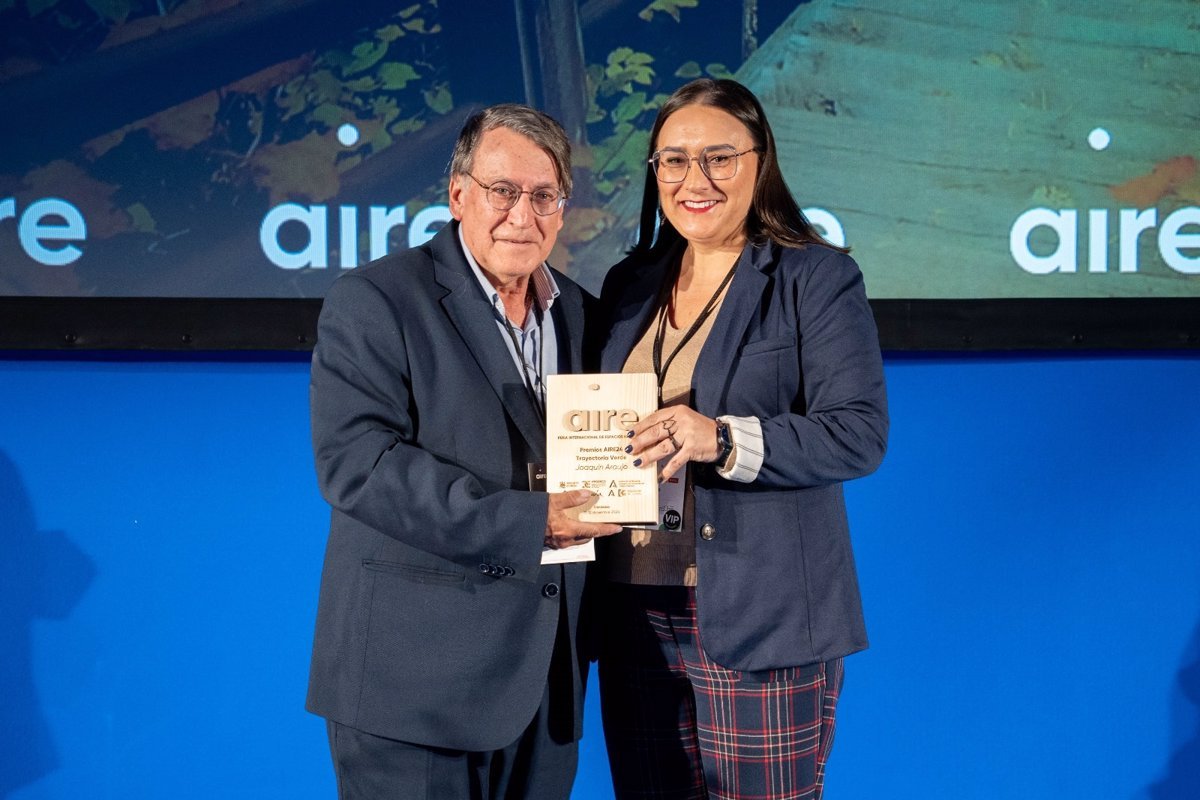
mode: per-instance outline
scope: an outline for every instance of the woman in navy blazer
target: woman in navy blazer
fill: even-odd
[[[701,79],[678,90],[661,108],[652,131],[639,244],[605,279],[600,359],[603,372],[654,372],[660,381],[660,409],[635,426],[627,450],[636,465],[658,461],[664,488],[679,482],[685,487],[681,529],[624,531],[601,545],[600,666],[601,703],[616,795],[620,797],[820,797],[845,656],[867,646],[841,483],[874,471],[884,455],[888,426],[884,380],[877,333],[858,266],[843,250],[824,241],[790,195],[778,165],[773,135],[757,98],[735,81]]]

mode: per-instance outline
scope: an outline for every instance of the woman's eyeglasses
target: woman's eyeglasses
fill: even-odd
[[[739,157],[751,152],[758,152],[759,148],[752,148],[739,152],[729,145],[715,145],[704,148],[698,156],[690,157],[683,149],[673,148],[663,148],[654,153],[648,161],[660,181],[667,183],[678,183],[685,179],[692,162],[696,161],[704,175],[712,180],[724,180],[732,178],[737,174]]]

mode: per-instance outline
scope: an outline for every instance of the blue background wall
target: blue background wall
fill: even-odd
[[[828,786],[829,798],[1194,798],[1200,795],[1200,375],[1200,355],[887,359],[893,421],[891,449],[880,472],[847,488],[873,649],[851,658]],[[326,798],[334,796],[322,722],[301,709],[327,513],[315,489],[307,436],[307,362],[0,361],[0,796],[15,800],[97,798]],[[592,712],[575,798],[610,798],[596,713]]]

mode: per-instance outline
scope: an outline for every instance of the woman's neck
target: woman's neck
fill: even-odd
[[[713,248],[700,248],[689,244],[682,257],[680,270],[676,283],[676,291],[689,291],[695,288],[702,290],[707,286],[709,294],[725,277],[729,270],[741,255],[742,245]]]
[[[680,280],[691,279],[689,273],[693,273],[701,283],[712,281],[718,283],[740,255],[744,248],[745,240],[743,236],[735,240],[713,245],[689,241],[682,257]]]
[[[725,248],[699,249],[689,245],[682,257],[679,274],[673,287],[671,307],[671,321],[675,328],[687,327],[698,317],[727,276],[740,256],[741,248]]]

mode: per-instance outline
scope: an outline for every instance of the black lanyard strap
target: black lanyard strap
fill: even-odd
[[[662,356],[668,313],[668,305],[673,292],[666,292],[660,304],[660,313],[652,350],[653,366],[657,380],[659,407],[663,402],[662,391],[670,364],[676,356],[690,340],[713,312],[721,294],[730,282],[738,265],[738,259],[733,264],[696,319],[663,363]],[[677,282],[679,273],[675,272],[675,279]]]

